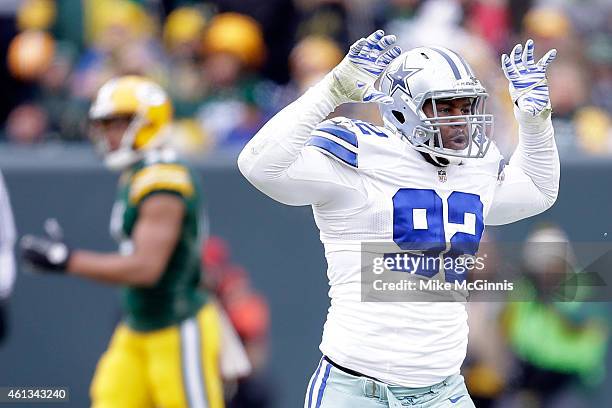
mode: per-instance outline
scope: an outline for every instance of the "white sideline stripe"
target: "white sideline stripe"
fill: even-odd
[[[180,330],[181,334],[182,352],[183,361],[182,361],[184,381],[190,408],[207,408],[206,396],[201,368],[202,361],[200,352],[201,348],[199,342],[198,324],[193,317],[184,321],[181,325]]]
[[[358,151],[356,147],[336,136],[326,132],[316,130],[312,132],[313,137],[314,136],[318,136],[326,138],[337,143],[341,145],[352,152],[357,153]]]

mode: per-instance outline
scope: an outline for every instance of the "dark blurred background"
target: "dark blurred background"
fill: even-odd
[[[397,35],[404,49],[422,45],[444,45],[462,54],[473,66],[491,95],[490,104],[496,116],[496,139],[503,152],[511,153],[517,137],[504,77],[498,67],[500,54],[509,51],[514,43],[534,38],[539,56],[553,46],[560,54],[550,71],[555,126],[561,155],[611,156],[612,152],[610,113],[612,106],[612,14],[609,1],[576,1],[378,0],[269,0],[265,1],[231,0],[203,1],[107,0],[4,0],[0,6],[0,49],[6,57],[0,67],[3,96],[0,102],[0,139],[18,145],[38,145],[51,142],[79,142],[86,139],[86,112],[94,92],[110,77],[126,74],[147,75],[167,88],[173,100],[183,148],[191,154],[226,148],[239,148],[274,114],[337,64],[353,41],[379,27]],[[379,123],[375,107],[364,105],[342,111]]]
[[[550,212],[512,226],[490,229],[490,241],[500,243],[534,239],[540,231],[557,231],[555,239],[585,242],[609,241],[611,190],[606,184],[612,175],[612,7],[609,1],[311,0],[128,1],[112,0],[1,0],[0,5],[0,92],[0,165],[9,187],[19,234],[39,231],[45,217],[57,216],[74,245],[110,251],[114,247],[106,231],[116,177],[103,169],[87,140],[87,111],[92,97],[103,82],[116,75],[137,74],[153,78],[167,89],[175,105],[176,146],[194,161],[202,174],[210,232],[226,239],[236,261],[252,276],[252,283],[268,300],[271,316],[268,352],[264,354],[269,407],[300,407],[307,381],[319,358],[318,345],[328,303],[324,255],[309,208],[285,208],[260,194],[239,175],[234,162],[237,152],[264,123],[338,63],[352,42],[379,27],[397,35],[404,50],[419,45],[443,45],[465,55],[487,88],[496,122],[495,139],[508,159],[516,144],[517,130],[505,79],[499,67],[499,57],[516,43],[533,37],[538,57],[554,46],[560,53],[550,70],[553,118],[562,164],[562,187],[557,203]],[[472,304],[470,350],[464,373],[478,407],[557,407],[608,406],[612,401],[612,378],[607,374],[610,313],[596,304],[561,305],[541,299],[527,304],[527,311],[500,304]],[[120,315],[114,289],[86,282],[20,273],[10,305],[11,327],[7,340],[0,347],[0,385],[69,385],[74,407],[88,405],[87,388],[96,363]],[[380,123],[376,107],[367,105],[343,106],[338,113]]]

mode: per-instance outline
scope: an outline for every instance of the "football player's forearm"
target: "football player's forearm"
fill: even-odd
[[[519,125],[519,144],[504,172],[504,179],[502,183],[497,189],[493,203],[486,220],[486,225],[504,225],[539,214],[551,207],[556,200],[559,188],[560,168],[559,161],[550,114],[546,116],[527,117],[515,111]]]
[[[515,112],[519,125],[519,144],[509,164],[518,167],[531,179],[538,189],[545,197],[549,207],[553,205],[558,195],[560,174],[560,163],[554,135],[554,131],[549,111],[535,117],[524,114],[516,110]]]
[[[117,253],[110,253],[106,254],[82,250],[74,250],[71,254],[67,267],[67,272],[73,275],[95,280],[106,283],[134,286],[150,286],[154,284],[161,274],[163,268],[159,266],[147,261],[147,257],[134,255],[124,256]]]
[[[308,90],[304,95],[281,111],[262,128],[245,147],[238,158],[238,165],[242,174],[258,189],[278,201],[293,205],[301,205],[328,200],[326,188],[320,189],[315,181],[308,178],[312,163],[306,163],[303,169],[297,169],[297,177],[293,177],[289,174],[315,127],[321,122],[339,105],[350,102],[367,103],[394,103],[392,98],[376,89],[375,81],[393,59],[400,55],[401,49],[395,45],[396,37],[392,35],[385,35],[383,30],[378,30],[366,38],[362,38],[353,44],[344,59],[316,85]],[[301,197],[293,197],[294,193],[286,191],[293,188]]]
[[[274,116],[249,142],[242,151],[238,159],[238,165],[240,170],[245,177],[259,188],[261,184],[278,179],[293,163],[304,146],[315,126],[325,119],[341,102],[332,92],[333,78],[329,74],[326,78],[310,89],[303,95]]]
[[[553,62],[558,52],[554,49],[550,49],[537,63],[534,57],[534,43],[530,38],[524,45],[516,44],[510,56],[505,54],[501,58],[503,72],[509,82],[509,88],[510,96],[514,104],[514,113],[519,125],[519,145],[511,159],[510,164],[518,176],[524,175],[529,178],[539,193],[531,200],[535,203],[543,201],[546,209],[553,205],[558,195],[560,167],[551,118],[551,110],[549,90],[546,75],[548,66]]]

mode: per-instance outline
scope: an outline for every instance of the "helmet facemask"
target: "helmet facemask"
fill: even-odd
[[[162,147],[168,144],[171,128],[169,125],[162,127],[157,133],[156,137],[140,148],[135,148],[138,133],[145,127],[150,125],[143,114],[137,114],[132,116],[128,126],[122,135],[119,147],[113,150],[109,143],[107,136],[100,130],[93,131],[92,137],[95,146],[98,153],[104,157],[104,162],[107,167],[112,170],[121,170],[141,160],[144,156],[145,148],[148,150]]]
[[[457,55],[446,49],[436,49],[421,47],[404,53],[383,72],[378,85],[380,90],[393,98],[394,102],[390,105],[380,105],[381,113],[385,125],[411,144],[413,148],[428,155],[435,164],[442,166],[453,164],[459,164],[468,159],[481,158],[485,156],[490,146],[493,129],[493,115],[486,113],[487,92],[474,75],[470,67]],[[443,101],[447,101],[466,98],[470,100],[471,104],[468,114],[464,114],[464,107],[460,115],[448,116],[438,113],[437,105]],[[444,139],[449,127],[464,126],[465,147],[458,149],[455,141],[452,148],[444,145]],[[424,110],[424,106],[430,100],[433,113],[428,115]]]
[[[415,109],[420,120],[411,133],[406,134],[400,131],[402,137],[409,141],[416,150],[429,154],[436,163],[441,165],[461,163],[465,159],[481,158],[485,156],[491,144],[490,136],[493,131],[493,116],[486,113],[486,102],[487,94],[483,92],[473,92],[473,90],[464,90],[466,91],[450,93],[438,91],[428,92],[423,95]],[[471,100],[470,114],[448,116],[439,116],[437,106],[443,100],[467,98]],[[465,148],[461,149],[445,148],[442,134],[444,127],[455,127],[457,126],[465,126],[464,132],[466,139]],[[431,101],[433,116],[427,116],[423,109],[426,101]]]
[[[145,121],[142,115],[119,115],[115,117],[108,117],[92,120],[93,124],[91,136],[97,151],[104,159],[105,165],[113,170],[120,170],[134,163],[139,160],[140,156],[134,148],[134,143],[137,132],[145,125]],[[107,129],[99,129],[100,125],[105,128],[107,126],[95,124],[107,121],[117,120],[119,116],[124,116],[129,117],[129,123],[127,127],[120,137],[119,146],[114,149],[109,142],[107,133]]]

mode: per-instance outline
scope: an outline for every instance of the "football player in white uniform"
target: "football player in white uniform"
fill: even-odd
[[[519,128],[519,144],[507,167],[491,138],[492,117],[484,111],[487,93],[463,58],[448,49],[420,47],[403,53],[395,44],[396,38],[378,31],[354,44],[345,59],[320,82],[270,120],[246,146],[237,160],[241,172],[252,184],[271,198],[289,205],[311,205],[327,260],[331,302],[320,345],[323,356],[307,388],[305,408],[392,407],[417,405],[421,407],[474,407],[459,371],[466,353],[468,329],[464,302],[363,302],[361,298],[361,245],[365,242],[393,242],[405,250],[411,243],[439,243],[444,250],[475,254],[485,225],[507,224],[537,214],[551,207],[558,196],[559,162],[551,121],[546,69],[557,53],[551,50],[536,64],[533,42],[515,46],[511,57],[502,56],[502,68],[509,82]],[[324,120],[338,105],[351,102],[378,102],[386,126],[380,127],[361,121],[344,118]]]

